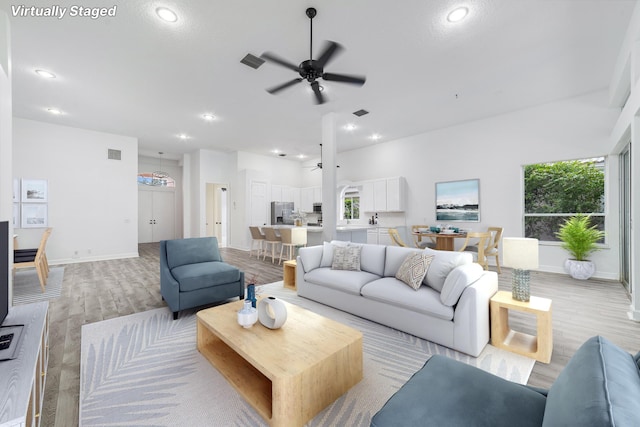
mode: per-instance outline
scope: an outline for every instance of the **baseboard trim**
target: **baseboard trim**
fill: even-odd
[[[122,259],[133,258],[138,258],[140,253],[136,252],[134,253],[116,254],[103,256],[99,256],[76,258],[58,259],[49,261],[49,265],[56,265],[71,264],[89,262],[101,261]]]

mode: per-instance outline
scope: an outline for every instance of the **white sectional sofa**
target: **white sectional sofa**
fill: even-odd
[[[297,258],[296,281],[298,295],[391,327],[462,352],[475,357],[479,355],[489,340],[489,300],[498,290],[498,281],[496,272],[484,271],[480,265],[473,263],[472,256],[464,253],[368,244],[358,244],[334,241],[323,245],[301,248]],[[401,265],[408,255],[417,252],[433,256],[424,280],[417,290],[395,277]],[[332,268],[333,258],[335,246],[360,246],[359,266],[350,270]]]

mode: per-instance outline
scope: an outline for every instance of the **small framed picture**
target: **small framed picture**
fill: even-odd
[[[22,179],[22,193],[21,201],[24,203],[46,203],[48,200],[48,184],[46,180]]]
[[[47,204],[40,204],[34,203],[32,204],[22,204],[21,215],[21,228],[41,228],[48,226]]]
[[[14,203],[13,206],[13,225],[14,229],[16,228],[20,228],[20,204],[18,203]]]
[[[21,195],[20,190],[20,181],[18,178],[14,178],[13,181],[13,202],[15,203],[19,203]]]

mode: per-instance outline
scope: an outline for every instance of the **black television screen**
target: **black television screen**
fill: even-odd
[[[9,229],[9,225],[8,221],[0,222],[0,326],[5,319],[8,313],[9,307]]]

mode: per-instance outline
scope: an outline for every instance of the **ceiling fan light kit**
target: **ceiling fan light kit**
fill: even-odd
[[[309,83],[317,104],[322,104],[326,102],[326,97],[322,94],[323,88],[319,85],[318,79],[362,86],[366,80],[365,76],[360,76],[332,73],[328,73],[324,71],[325,66],[330,62],[333,57],[343,49],[341,45],[332,41],[326,41],[324,49],[317,59],[313,59],[312,51],[313,49],[313,19],[317,14],[316,8],[307,8],[306,14],[310,21],[310,50],[309,59],[301,62],[298,66],[270,52],[265,52],[260,57],[264,59],[296,72],[301,76],[266,90],[273,95],[305,80]]]

